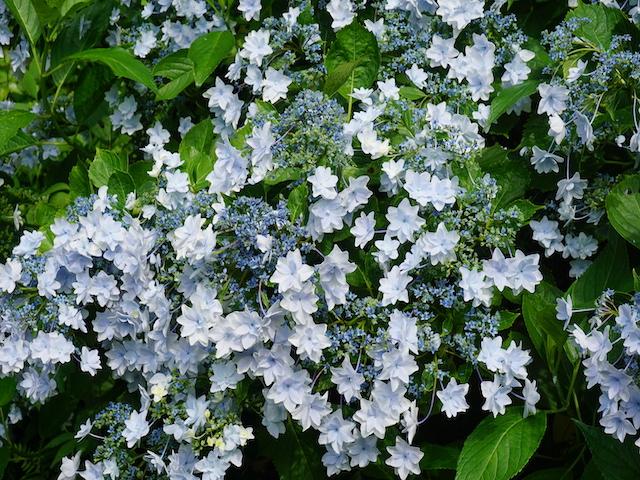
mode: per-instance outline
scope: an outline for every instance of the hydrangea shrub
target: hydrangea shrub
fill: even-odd
[[[0,233],[0,478],[219,480],[225,478],[454,478],[458,479],[563,478],[637,478],[640,473],[640,282],[636,266],[640,244],[640,7],[636,1],[421,0],[328,1],[212,0],[5,0],[0,6]]]

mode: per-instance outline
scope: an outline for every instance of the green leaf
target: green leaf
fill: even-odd
[[[550,468],[537,471],[531,474],[526,476],[523,480],[561,480],[563,477],[568,478],[573,478],[566,475],[566,470],[561,468]]]
[[[524,292],[523,297],[523,315],[527,323],[534,323],[551,339],[559,346],[563,345],[567,338],[567,334],[563,329],[562,322],[556,319],[556,299],[562,297],[562,292],[554,286],[544,281],[537,286],[535,293]]]
[[[350,61],[339,64],[328,74],[323,87],[323,90],[327,95],[332,96],[350,79],[355,69],[360,63],[359,61]]]
[[[72,61],[67,62],[67,57],[71,54],[85,50],[92,47],[101,42],[110,24],[109,20],[111,11],[114,5],[113,0],[103,0],[90,3],[71,17],[71,21],[57,36],[51,49],[49,70],[54,81],[57,85],[61,85],[67,79],[74,69],[76,62]]]
[[[12,401],[15,395],[16,391],[17,382],[15,378],[11,377],[0,378],[0,407],[7,405]]]
[[[10,447],[8,445],[4,445],[0,450],[0,479],[4,478],[4,474],[7,466],[9,463],[11,455]]]
[[[153,77],[151,73],[144,64],[127,51],[119,47],[112,48],[98,48],[82,51],[71,55],[65,58],[65,61],[79,60],[80,61],[99,62],[108,66],[116,76],[133,80],[142,84],[156,93],[157,87],[154,82]]]
[[[167,78],[171,81],[159,88],[157,95],[157,100],[168,100],[174,98],[194,81],[193,71],[194,67],[192,60],[187,57],[188,51],[183,49],[169,55],[160,60],[153,70],[153,75]]]
[[[77,7],[91,2],[91,0],[64,0],[60,8],[60,13],[62,17],[66,16],[70,11]]]
[[[104,116],[108,113],[107,103],[104,98],[105,92],[111,87],[113,76],[108,68],[100,64],[96,64],[84,69],[79,82],[73,92],[73,101],[74,111],[76,119],[79,124],[89,126],[95,124]]]
[[[399,93],[401,97],[405,98],[409,100],[420,100],[427,97],[426,93],[419,89],[415,87],[411,86],[402,86]]]
[[[138,194],[153,190],[156,179],[150,177],[148,173],[153,166],[153,161],[139,161],[130,165],[128,172],[135,184],[135,190]]]
[[[203,84],[223,59],[229,55],[235,44],[235,40],[233,34],[228,31],[215,31],[201,36],[194,41],[189,48],[188,57],[193,63],[193,76],[198,87]]]
[[[457,464],[458,468],[455,480],[507,480],[519,473],[529,460],[538,447],[546,429],[546,415],[540,413],[526,418],[522,418],[522,408],[509,408],[506,413],[495,418],[490,416],[484,419],[469,436],[465,442]]]
[[[124,205],[128,194],[135,191],[136,187],[134,180],[129,173],[121,171],[115,171],[110,177],[108,183],[108,190],[109,194],[117,196],[117,201],[120,206]]]
[[[301,217],[305,218],[308,208],[308,198],[309,192],[307,183],[303,182],[292,190],[288,197],[287,204],[291,220],[294,221]]]
[[[0,156],[6,155],[10,153],[16,152],[28,147],[34,145],[36,142],[33,136],[27,134],[19,130],[15,135],[15,136],[6,141],[3,145],[0,143]]]
[[[72,198],[87,196],[91,194],[92,190],[87,168],[81,164],[76,164],[71,170],[69,176],[69,182],[70,194]]]
[[[205,119],[194,126],[186,133],[181,142],[179,148],[179,152],[183,161],[188,160],[183,157],[183,153],[186,152],[187,148],[192,147],[196,150],[206,154],[213,154],[215,150],[215,136],[212,123],[210,119]]]
[[[205,178],[212,170],[216,159],[215,150],[215,135],[213,131],[213,125],[209,119],[205,119],[190,129],[184,137],[179,147],[180,157],[183,161],[182,169],[189,175],[192,186],[197,190],[206,187]]]
[[[531,95],[536,92],[539,83],[537,80],[529,79],[520,84],[504,88],[497,93],[491,104],[489,117],[486,124],[490,125],[493,123],[520,100]]]
[[[350,70],[343,83],[336,90],[346,97],[356,88],[365,88],[371,86],[376,79],[380,61],[380,53],[375,36],[358,23],[354,22],[336,33],[336,39],[326,55],[325,64],[327,71],[328,82],[334,89],[337,82]]]
[[[98,188],[108,184],[109,179],[114,172],[118,170],[123,171],[127,171],[127,161],[112,151],[107,150],[97,149],[94,159],[89,168],[88,175],[94,186]]]
[[[421,470],[455,470],[461,451],[459,447],[438,445],[436,444],[422,444],[420,447],[424,455],[420,462],[420,466]]]
[[[629,439],[624,444],[611,436],[604,433],[601,428],[586,425],[576,420],[574,420],[584,437],[592,455],[593,461],[603,477],[609,480],[637,480],[640,476],[640,456],[637,449]]]
[[[587,18],[590,21],[584,22],[580,21],[580,26],[575,32],[575,36],[583,39],[591,43],[602,51],[606,51],[609,47],[611,43],[612,36],[617,33],[629,33],[629,24],[625,15],[621,10],[607,7],[600,3],[589,4],[579,1],[577,8],[571,9],[567,15],[566,20]]]
[[[18,22],[23,32],[32,46],[34,46],[42,33],[42,28],[35,8],[31,0],[6,0],[6,4],[14,17]]]
[[[499,317],[498,330],[501,331],[510,328],[518,317],[521,315],[517,312],[503,311],[499,311]]]
[[[617,235],[613,234],[605,248],[588,268],[571,286],[568,291],[573,300],[574,308],[592,308],[595,301],[605,289],[611,289],[621,292],[629,292],[633,287],[633,279],[625,242]]]
[[[286,167],[284,168],[278,168],[272,171],[267,174],[264,180],[265,185],[270,186],[278,184],[287,181],[298,180],[302,175],[299,169],[291,167]]]
[[[518,209],[522,215],[522,225],[526,225],[536,212],[544,208],[544,206],[534,204],[530,201],[525,199],[518,199],[512,203],[509,207],[514,207]]]
[[[0,111],[0,150],[1,150],[7,147],[11,141],[21,129],[29,125],[35,117],[37,116],[30,112],[17,110],[9,110],[5,111]]]
[[[258,432],[258,442],[261,453],[271,458],[278,472],[280,480],[320,480],[326,478],[325,470],[322,466],[318,449],[313,446],[316,441],[306,432],[300,432],[299,428],[288,420],[285,433],[275,440],[263,431]]]
[[[498,145],[495,145],[483,150],[481,157],[479,159],[479,165],[483,172],[488,173],[496,180],[499,186],[499,192],[493,204],[494,210],[505,208],[515,200],[524,196],[525,192],[529,185],[531,178],[530,172],[525,162],[520,158],[511,158],[506,150]]]
[[[608,218],[611,224],[622,237],[636,247],[640,248],[640,213],[640,175],[633,175],[626,177],[612,189],[606,198],[606,209]]]

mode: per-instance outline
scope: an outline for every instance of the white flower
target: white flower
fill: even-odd
[[[275,103],[280,99],[286,98],[289,86],[292,82],[292,80],[281,72],[270,67],[266,71],[264,80],[262,82],[262,97],[265,102]]]
[[[72,457],[63,457],[60,468],[60,473],[57,480],[74,480],[79,472],[78,471],[80,463],[81,457],[82,452],[78,452]]]
[[[343,445],[351,443],[355,440],[354,432],[355,423],[344,419],[341,410],[337,410],[332,413],[323,419],[322,423],[319,429],[320,434],[318,439],[318,443],[332,448],[334,452],[339,453],[343,450]]]
[[[80,363],[81,370],[88,373],[93,377],[101,367],[100,358],[97,350],[91,350],[83,346],[81,350]]]
[[[571,178],[558,180],[558,189],[556,195],[556,200],[561,199],[568,203],[571,203],[573,199],[580,199],[583,197],[584,191],[587,185],[587,181],[580,178],[579,172],[576,172]]]
[[[354,222],[354,226],[349,230],[354,237],[356,247],[361,248],[365,247],[367,243],[374,238],[375,230],[375,222],[374,211],[366,214],[363,211],[358,218]]]
[[[559,230],[559,226],[558,222],[549,220],[546,215],[539,221],[530,220],[530,226],[533,231],[533,239],[539,242],[545,249],[545,255],[549,256],[557,251],[561,252],[564,247],[562,243],[562,235]]]
[[[363,375],[354,369],[350,361],[348,356],[345,356],[341,367],[332,367],[331,370],[332,375],[331,380],[337,387],[338,393],[344,396],[345,400],[349,402],[354,398],[360,398],[361,387],[365,380]]]
[[[537,173],[548,173],[552,171],[557,173],[559,170],[558,163],[562,163],[565,162],[563,158],[550,152],[543,150],[534,145],[532,148],[532,155],[530,161]]]
[[[374,35],[378,41],[383,40],[385,36],[385,31],[384,18],[380,18],[376,21],[366,20],[364,22],[365,28],[369,31],[374,34]]]
[[[304,282],[310,279],[314,272],[310,266],[303,264],[300,250],[296,249],[287,253],[286,257],[277,259],[276,270],[270,278],[271,282],[278,284],[278,291],[282,293],[292,289],[295,290],[302,290]]]
[[[415,243],[424,251],[430,255],[430,260],[432,265],[436,265],[442,263],[447,263],[455,260],[456,255],[454,250],[460,239],[459,234],[455,231],[448,231],[443,222],[439,222],[436,232],[427,232]]]
[[[332,174],[331,169],[323,166],[318,166],[315,170],[313,175],[311,175],[307,178],[308,182],[312,184],[312,195],[315,197],[322,197],[331,200],[337,197],[338,194],[336,188],[338,177]]]
[[[492,296],[492,286],[490,282],[486,280],[484,272],[480,271],[470,270],[465,267],[460,267],[461,279],[459,285],[463,290],[463,295],[464,301],[472,301],[474,306],[478,306],[482,304],[489,307]]]
[[[122,432],[122,435],[127,442],[127,446],[131,448],[141,439],[149,433],[149,425],[146,419],[147,411],[139,412],[133,410],[129,417],[125,422],[125,427]]]
[[[572,83],[579,79],[585,71],[588,62],[578,59],[576,65],[568,69],[567,82]]]
[[[209,378],[211,384],[210,391],[211,393],[224,392],[228,389],[235,389],[236,385],[245,377],[237,372],[236,365],[232,362],[215,362],[210,366],[212,374]]]
[[[411,473],[419,475],[421,470],[420,471],[419,463],[424,454],[418,447],[414,447],[402,439],[401,437],[397,436],[395,445],[386,448],[391,456],[385,461],[386,464],[394,468],[395,473],[403,480],[405,480]]]
[[[568,99],[569,91],[566,87],[543,83],[538,86],[538,91],[541,97],[537,112],[539,114],[545,113],[550,116],[553,115],[557,115],[563,112],[566,108],[566,103]]]
[[[432,43],[426,52],[426,58],[430,60],[430,64],[431,68],[440,66],[445,68],[449,66],[452,61],[461,53],[454,48],[455,37],[444,39],[435,33],[432,38]]]
[[[399,301],[408,302],[408,296],[407,285],[414,279],[395,265],[386,276],[380,280],[380,285],[379,290],[383,295],[382,304],[383,306],[395,304]]]
[[[442,409],[449,418],[455,417],[459,413],[464,412],[470,407],[466,401],[465,397],[469,389],[469,384],[462,384],[458,385],[455,378],[451,378],[446,388],[435,393],[442,403]]]
[[[319,362],[322,355],[322,350],[332,345],[326,335],[327,324],[316,324],[309,320],[307,322],[294,325],[293,333],[289,338],[289,343],[296,347],[296,353],[303,358],[307,358],[314,362]]]
[[[506,406],[512,403],[509,393],[511,392],[511,388],[502,384],[499,377],[496,374],[493,381],[483,381],[481,384],[481,390],[482,394],[485,399],[482,409],[487,411],[491,411],[495,418],[498,414],[504,414],[506,410]]]
[[[156,47],[157,41],[156,35],[153,30],[149,29],[142,32],[136,41],[133,49],[134,53],[137,57],[144,58]]]
[[[373,129],[372,125],[367,125],[357,133],[357,137],[360,142],[363,153],[370,155],[373,160],[387,155],[390,150],[390,143],[388,139],[384,139],[383,141],[378,140],[376,131]]]
[[[410,351],[417,355],[418,351],[418,340],[416,319],[396,309],[392,313],[389,318],[388,334],[393,343],[398,345],[399,349],[406,351]]]
[[[253,20],[259,20],[261,8],[261,0],[240,0],[238,6],[238,10],[243,13],[244,18],[248,21]]]
[[[341,305],[346,303],[346,295],[349,291],[346,275],[355,271],[357,266],[348,260],[348,253],[343,251],[335,244],[330,254],[326,255],[322,263],[318,266],[318,270],[320,278],[320,284],[324,292],[329,311],[333,309],[335,305]]]
[[[4,291],[8,293],[11,293],[15,290],[16,284],[20,279],[22,275],[22,265],[20,261],[16,259],[10,259],[4,264],[0,264],[0,291]]]
[[[536,411],[536,407],[535,406],[541,397],[537,391],[536,385],[536,381],[532,382],[525,378],[525,385],[522,392],[525,399],[525,403],[524,407],[523,416],[526,417],[530,415],[535,415]]]
[[[262,64],[264,57],[270,55],[273,51],[269,44],[270,36],[269,30],[260,29],[260,30],[251,31],[245,38],[243,47],[240,51],[240,56],[248,60],[252,64],[259,66]]]
[[[389,235],[393,237],[397,237],[401,243],[412,240],[414,235],[426,221],[418,215],[419,206],[412,206],[409,200],[404,198],[397,207],[389,207],[387,212],[386,217],[389,222],[388,231]]]
[[[390,78],[384,81],[378,81],[377,86],[380,93],[380,97],[381,101],[390,100],[400,100],[399,89],[396,85],[395,78]]]
[[[24,232],[21,237],[18,245],[14,247],[12,251],[12,255],[17,256],[23,256],[28,257],[34,255],[37,251],[45,237],[43,233],[38,231],[32,231],[30,232]]]
[[[414,63],[411,68],[405,71],[405,73],[410,80],[419,88],[425,88],[427,84],[426,83],[428,76],[426,72],[416,64]]]
[[[418,366],[413,356],[406,349],[393,349],[384,353],[381,360],[382,370],[378,376],[379,380],[389,380],[392,389],[396,390],[400,387],[409,383],[411,375],[418,370]]]
[[[331,0],[326,7],[327,12],[330,14],[333,20],[331,26],[335,31],[339,30],[348,25],[352,22],[355,16],[354,6],[350,0]]]
[[[90,433],[93,426],[91,420],[89,419],[83,424],[82,424],[80,428],[74,437],[76,439],[81,440],[85,438]]]

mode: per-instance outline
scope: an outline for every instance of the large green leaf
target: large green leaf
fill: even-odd
[[[523,295],[523,315],[527,323],[535,324],[549,337],[559,345],[563,345],[567,338],[567,334],[562,327],[562,322],[558,321],[556,317],[556,299],[562,296],[562,291],[550,284],[543,281],[537,287],[534,293],[525,292]]]
[[[539,82],[536,80],[531,79],[523,82],[523,83],[501,89],[496,95],[491,104],[489,117],[486,124],[490,125],[494,122],[519,101],[524,98],[529,96],[536,92]]]
[[[104,97],[106,92],[112,85],[113,76],[108,68],[100,64],[96,64],[82,70],[83,74],[73,93],[73,101],[74,111],[76,119],[79,124],[89,126],[95,124],[104,116],[108,113],[108,106]]]
[[[107,185],[112,174],[116,171],[127,171],[127,160],[121,157],[117,154],[108,150],[97,149],[94,159],[89,168],[88,174],[89,178],[95,187],[99,187]]]
[[[207,79],[223,59],[229,55],[235,44],[235,40],[233,34],[228,31],[215,31],[201,36],[194,41],[189,48],[188,57],[193,63],[193,76],[195,80],[196,86],[201,86]]]
[[[335,41],[329,50],[325,59],[325,64],[327,71],[327,80],[325,86],[330,84],[332,91],[338,91],[344,96],[348,96],[355,88],[371,86],[375,80],[380,63],[380,54],[376,38],[372,33],[356,22],[354,22],[337,32]],[[342,81],[341,85],[335,86]]]
[[[525,162],[520,158],[510,158],[506,149],[498,145],[494,145],[484,150],[478,161],[479,165],[483,172],[488,173],[496,180],[499,186],[499,192],[494,202],[494,209],[504,208],[509,205],[517,199],[523,197],[529,185],[531,178],[530,171]]]
[[[70,16],[71,20],[69,24],[63,28],[56,38],[51,49],[49,69],[52,77],[57,85],[63,83],[73,71],[76,63],[75,61],[66,61],[69,55],[91,48],[101,42],[110,24],[109,20],[111,11],[114,4],[113,0],[103,0],[80,5],[81,9],[76,15]]]
[[[30,124],[32,120],[36,117],[33,113],[25,111],[15,110],[8,110],[6,111],[0,110],[0,151],[7,147],[10,142],[17,134],[20,130]]]
[[[625,242],[613,232],[608,244],[589,267],[571,286],[568,291],[573,300],[574,308],[592,308],[595,301],[606,288],[624,292],[630,291],[633,287],[633,279]]]
[[[42,28],[35,8],[31,0],[4,0],[7,6],[16,20],[18,21],[23,32],[31,45],[35,45],[42,33]]]
[[[420,462],[420,466],[421,470],[455,470],[461,451],[459,447],[433,444],[423,444],[419,446],[424,455]]]
[[[630,25],[624,13],[619,9],[604,6],[602,3],[586,4],[581,0],[579,0],[577,8],[571,9],[566,17],[567,20],[576,19],[580,22],[580,26],[575,32],[576,36],[589,42],[601,50],[605,51],[609,48],[613,35],[617,33],[628,33]],[[588,21],[583,21],[580,19],[588,19]]]
[[[91,195],[92,189],[88,174],[88,169],[82,164],[76,164],[71,170],[69,176],[69,182],[70,196],[73,198]]]
[[[320,480],[326,478],[325,470],[322,466],[318,449],[314,445],[317,441],[306,432],[301,432],[298,427],[290,421],[286,424],[286,432],[276,440],[260,430],[257,438],[261,453],[271,459],[278,472],[280,480]]]
[[[109,194],[117,196],[117,201],[122,206],[125,202],[128,194],[136,190],[135,182],[129,173],[121,171],[115,171],[110,177],[108,183],[108,190]]]
[[[188,58],[188,50],[182,49],[169,55],[160,60],[153,69],[153,75],[165,77],[171,81],[159,88],[157,95],[158,100],[168,100],[174,98],[195,80],[193,73],[194,65],[192,60]]]
[[[10,153],[16,152],[33,145],[37,143],[37,140],[32,136],[25,133],[19,130],[15,135],[0,146],[0,156],[6,155]]]
[[[153,76],[148,68],[140,61],[127,51],[118,47],[112,48],[97,48],[79,52],[66,57],[66,61],[78,60],[79,61],[99,62],[108,66],[116,76],[133,80],[138,82],[144,85],[154,92],[158,90],[154,82]]]
[[[183,162],[182,168],[189,176],[192,185],[198,190],[206,186],[205,181],[206,176],[211,172],[216,159],[215,150],[215,135],[213,131],[213,124],[209,119],[205,119],[190,129],[184,137],[179,147],[179,151],[180,157]]]
[[[599,427],[593,427],[574,420],[582,433],[591,452],[594,464],[602,475],[602,477],[608,480],[638,480],[640,477],[640,455],[637,449],[629,439],[623,443],[609,435],[605,434]]]
[[[15,378],[10,377],[0,378],[0,407],[9,404],[13,399],[15,395],[16,391],[16,387],[17,383]]]
[[[640,248],[640,207],[640,175],[633,175],[625,178],[611,190],[606,199],[606,209],[608,218],[611,224],[622,237],[638,248]]]
[[[469,436],[466,440],[459,458],[456,480],[509,480],[521,471],[538,447],[546,429],[546,415],[540,413],[526,418],[522,418],[522,408],[509,408],[505,414],[494,418],[490,416],[484,419]]]
[[[290,215],[291,220],[295,221],[302,216],[303,220],[308,210],[308,197],[309,193],[307,183],[303,182],[292,190],[287,201],[287,205]]]

